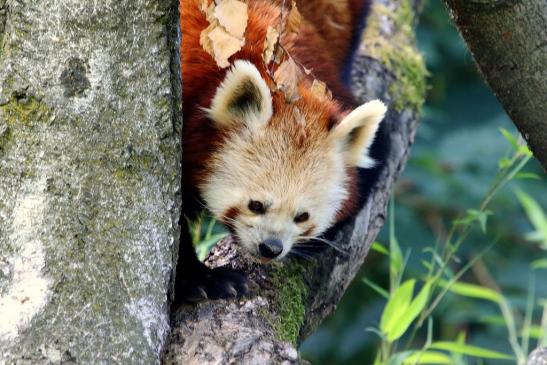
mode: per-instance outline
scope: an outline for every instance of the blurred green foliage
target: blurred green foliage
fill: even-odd
[[[500,288],[507,303],[514,311],[519,327],[528,324],[526,335],[531,335],[530,348],[534,347],[541,330],[537,325],[541,320],[541,307],[536,305],[530,310],[530,302],[547,304],[547,263],[545,213],[547,202],[546,179],[537,162],[532,159],[515,179],[492,199],[487,212],[472,211],[484,197],[499,168],[503,168],[512,148],[499,129],[503,128],[513,135],[517,132],[492,93],[480,78],[471,57],[450,21],[440,0],[429,0],[424,8],[417,33],[419,46],[425,57],[430,75],[428,96],[410,161],[395,190],[396,208],[394,212],[395,230],[402,257],[410,255],[404,271],[406,278],[423,279],[423,262],[431,259],[430,249],[445,238],[452,222],[460,216],[481,223],[471,231],[450,264],[450,269],[457,272],[486,247],[493,246],[462,276],[462,281],[482,285],[490,284]],[[339,305],[335,314],[324,323],[320,329],[301,346],[302,356],[315,364],[373,364],[380,342],[375,334],[364,330],[372,327],[379,328],[389,289],[393,284],[390,279],[390,264],[385,255],[375,250],[369,256],[363,268]],[[506,323],[496,302],[458,293],[474,293],[473,288],[464,286],[446,295],[433,312],[431,334],[434,341],[460,338],[464,332],[466,344],[511,355]],[[461,364],[495,364],[512,362],[499,360],[475,360],[461,354]],[[389,248],[390,233],[385,229],[377,240]],[[425,340],[428,332],[424,329],[416,335],[417,349]],[[367,282],[380,286],[374,289],[362,282],[363,276]]]

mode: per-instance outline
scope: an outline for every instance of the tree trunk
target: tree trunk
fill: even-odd
[[[177,21],[177,1],[115,0],[0,0],[0,364],[79,363],[160,363],[160,353],[169,331],[169,307],[168,294],[176,244],[179,238],[180,196],[180,87],[176,32]]]
[[[295,346],[315,329],[326,316],[332,313],[345,290],[361,266],[370,246],[385,220],[385,210],[394,181],[404,167],[417,125],[419,111],[425,94],[425,71],[422,59],[415,51],[413,28],[417,3],[410,0],[378,0],[373,3],[358,53],[352,69],[351,80],[354,93],[360,101],[379,98],[391,105],[385,121],[392,146],[385,168],[369,199],[354,221],[341,229],[334,241],[348,253],[342,253],[332,250],[323,253],[318,259],[307,262],[288,261],[269,266],[253,265],[238,253],[238,247],[228,239],[214,249],[207,262],[212,266],[231,265],[251,273],[251,296],[240,300],[222,301],[211,301],[195,306],[182,307],[174,314],[172,335],[163,358],[166,364],[236,364],[299,363]]]
[[[536,158],[541,162],[543,168],[547,170],[547,5],[544,0],[444,0],[449,9],[453,20],[459,29],[469,48],[483,76],[529,145]]]

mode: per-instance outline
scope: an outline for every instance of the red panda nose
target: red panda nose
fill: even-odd
[[[258,249],[261,256],[270,259],[272,259],[280,255],[283,249],[283,246],[281,241],[277,239],[270,238],[262,242],[258,245]]]

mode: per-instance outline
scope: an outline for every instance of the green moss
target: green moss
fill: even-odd
[[[305,303],[307,296],[307,287],[304,281],[304,273],[310,269],[295,261],[290,261],[283,264],[280,263],[275,265],[270,275],[273,284],[276,289],[275,295],[271,299],[271,305],[276,314],[269,313],[265,313],[266,318],[269,320],[279,340],[286,341],[296,344],[302,326],[305,318]]]
[[[114,172],[114,178],[117,180],[121,181],[125,181],[126,180],[128,175],[128,171],[125,169],[121,168],[117,168]]]
[[[51,110],[44,103],[37,101],[33,96],[26,99],[19,99],[13,96],[7,103],[0,106],[0,109],[4,120],[8,125],[8,127],[25,126],[29,127],[39,122],[44,122],[48,120],[51,114]]]
[[[416,41],[413,29],[415,19],[415,15],[410,4],[409,0],[401,0],[400,4],[392,9],[380,4],[374,4],[363,39],[364,46],[368,54],[380,60],[395,76],[397,80],[390,86],[389,91],[393,97],[396,110],[400,111],[408,107],[416,110],[420,110],[425,100],[427,71],[421,54],[416,51],[415,46]],[[382,30],[386,22],[391,26],[395,27],[395,31],[387,37]]]
[[[16,134],[15,132],[22,127],[31,127],[37,123],[46,122],[50,117],[51,111],[45,104],[38,101],[33,97],[23,100],[12,97],[7,103],[0,105],[0,115],[5,126],[0,126],[3,131],[0,135],[0,151],[4,150],[8,143],[15,138]]]

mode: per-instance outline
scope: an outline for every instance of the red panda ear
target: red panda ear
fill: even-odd
[[[368,150],[373,141],[379,126],[387,110],[386,106],[379,100],[373,100],[362,105],[354,110],[342,119],[331,131],[331,136],[336,139],[341,140],[344,144],[345,157],[348,164],[352,166],[356,166],[365,168],[374,166],[374,162],[368,155]]]
[[[212,120],[222,127],[232,126],[236,123],[245,123],[251,126],[264,124],[272,117],[272,99],[270,91],[264,79],[263,79],[255,65],[247,61],[236,60],[226,75],[225,78],[218,88],[214,97],[210,108],[206,110]]]

